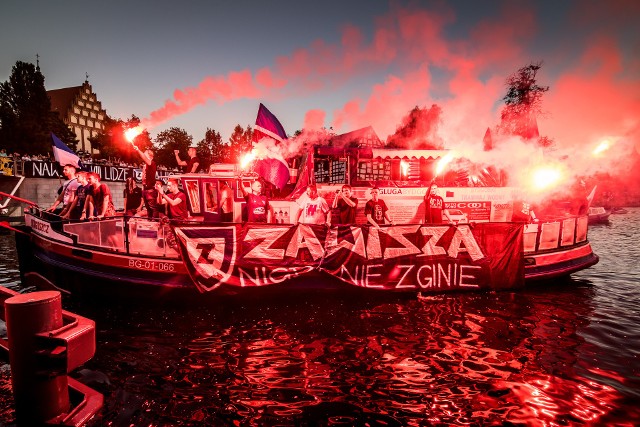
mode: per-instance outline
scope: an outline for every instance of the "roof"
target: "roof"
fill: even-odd
[[[82,86],[74,86],[76,87],[71,87],[47,91],[47,95],[49,96],[51,103],[51,110],[59,113],[62,118],[66,117],[68,111],[72,106],[72,104],[77,95],[81,92]]]
[[[380,157],[381,158],[394,158],[401,159],[405,158],[410,159],[418,159],[422,158],[427,159],[435,159],[443,157],[450,152],[447,150],[418,150],[396,149],[379,149],[373,148],[372,153],[374,158]]]
[[[383,144],[374,130],[371,125],[366,127],[336,136],[331,139],[331,145],[338,147],[343,147],[351,145],[352,142],[357,142],[359,146],[368,146],[381,147]]]

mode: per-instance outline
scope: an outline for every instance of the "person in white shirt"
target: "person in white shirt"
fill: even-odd
[[[308,186],[305,194],[300,197],[297,201],[299,208],[295,223],[306,224],[326,224],[327,226],[331,226],[331,210],[326,200],[318,195],[316,184],[312,184]]]

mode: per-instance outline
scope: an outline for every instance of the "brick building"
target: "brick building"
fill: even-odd
[[[57,112],[66,125],[74,132],[79,143],[78,150],[86,151],[92,154],[98,152],[92,148],[89,138],[94,137],[104,129],[104,122],[107,116],[106,113],[88,81],[86,80],[81,86],[70,87],[47,91],[51,104],[52,111]]]

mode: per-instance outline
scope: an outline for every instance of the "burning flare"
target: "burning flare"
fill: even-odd
[[[542,190],[547,189],[553,186],[559,182],[562,178],[562,173],[560,169],[556,167],[545,166],[538,169],[533,172],[533,188],[536,190]]]
[[[403,178],[404,177],[408,177],[408,176],[410,165],[409,163],[403,160],[402,160],[400,164],[402,171]]]
[[[606,151],[610,148],[612,144],[610,140],[606,139],[601,142],[598,145],[592,152],[594,156],[596,156]]]
[[[140,126],[135,126],[137,127],[127,129],[124,133],[126,139],[127,139],[132,145],[135,138],[142,133],[144,129]]]
[[[243,156],[240,162],[240,168],[245,169],[256,157],[255,153],[252,149],[252,151],[248,153]]]
[[[438,161],[435,172],[435,176],[438,176],[444,169],[454,158],[453,152],[448,152],[447,154]]]

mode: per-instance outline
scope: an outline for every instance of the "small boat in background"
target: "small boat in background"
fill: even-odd
[[[613,207],[610,210],[612,215],[613,214],[627,214],[628,212],[628,210],[622,207]]]
[[[603,207],[589,207],[588,218],[589,224],[594,224],[609,223],[609,217],[612,212],[608,210]]]

